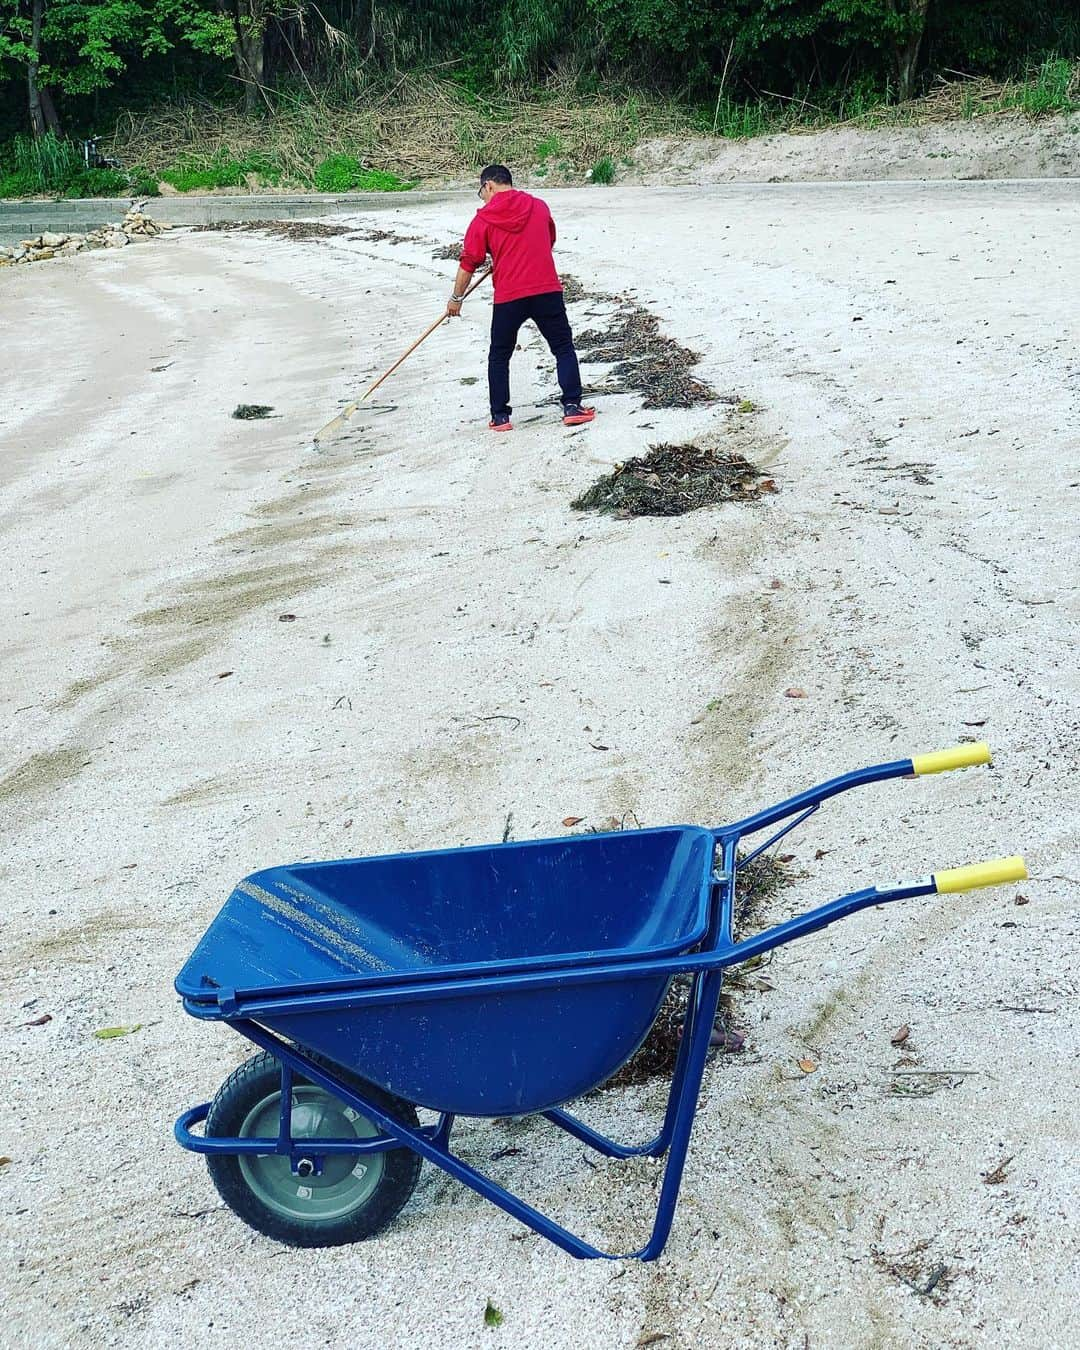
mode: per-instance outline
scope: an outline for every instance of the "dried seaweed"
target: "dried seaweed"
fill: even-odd
[[[612,376],[620,391],[642,394],[644,408],[687,408],[698,404],[718,401],[720,397],[708,384],[691,376],[690,371],[701,359],[700,354],[661,334],[658,318],[634,302],[623,301],[607,329],[589,329],[577,336],[575,345],[582,363],[613,363]]]
[[[681,445],[662,444],[650,447],[647,455],[630,459],[599,479],[571,503],[574,509],[613,513],[623,517],[642,516],[673,516],[721,502],[756,500],[763,492],[776,491],[774,482],[737,452],[722,453],[689,443]]]
[[[317,221],[299,220],[253,220],[249,221],[223,220],[193,226],[193,232],[261,232],[295,241],[317,240],[351,234],[354,227],[329,224]]]

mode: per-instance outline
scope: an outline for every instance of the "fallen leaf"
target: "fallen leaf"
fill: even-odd
[[[986,723],[987,719],[983,719],[977,720],[964,721],[962,724],[969,727],[981,727],[987,724]]]
[[[484,1313],[484,1322],[485,1326],[493,1328],[500,1326],[503,1321],[503,1316],[500,1310],[488,1299]]]
[[[230,670],[226,670],[228,671],[221,672],[215,677],[220,680],[230,677],[234,672]]]
[[[910,1035],[910,1028],[906,1023],[895,1031],[890,1039],[892,1045],[896,1047],[903,1045]]]
[[[643,1350],[662,1341],[672,1339],[669,1333],[654,1332],[652,1333],[643,1333],[636,1342],[636,1350]]]
[[[278,616],[280,622],[286,623],[295,621],[297,617],[295,614],[289,613],[284,613]]]
[[[112,1039],[126,1036],[140,1030],[142,1024],[131,1024],[97,1029],[93,1033],[94,1038],[104,1040]]]
[[[758,484],[758,491],[773,494],[779,491],[778,487],[774,479],[762,479]]]
[[[792,853],[786,853],[782,855],[778,855],[778,861],[781,863],[785,863],[793,861],[796,856]]]
[[[984,1184],[993,1185],[1001,1184],[1007,1180],[1007,1174],[1005,1169],[1013,1159],[1015,1155],[1011,1155],[1002,1160],[996,1168],[989,1172],[983,1174],[983,1180]]]
[[[1029,904],[1029,898],[1021,894],[1017,894],[1014,900],[1014,904],[1019,906]]]
[[[6,1155],[4,1156],[0,1156],[0,1167],[6,1166],[12,1163],[12,1159]]]
[[[800,1059],[797,1066],[806,1074],[814,1073],[818,1067],[815,1061],[808,1059]]]
[[[563,826],[568,828],[582,822],[585,818],[578,816],[568,816],[562,820]]]
[[[131,864],[121,865],[120,870],[134,870],[138,865],[136,862]]]
[[[799,699],[807,697],[806,691],[797,687],[789,687],[784,691],[786,697],[794,699]]]
[[[814,858],[816,860],[821,860],[832,850],[826,850],[819,848],[815,851]]]
[[[506,1157],[519,1155],[523,1153],[523,1149],[513,1146],[509,1146],[498,1150],[491,1155],[491,1160],[498,1160]]]
[[[604,744],[590,742],[590,747],[598,751],[606,751],[610,749],[610,747]]]
[[[778,590],[782,588],[783,584],[781,580],[776,577],[769,582],[769,589],[774,590]]]
[[[354,821],[350,818],[343,822],[342,828],[350,828]]]
[[[42,1026],[53,1020],[51,1014],[45,1013],[39,1017],[23,1024],[26,1028]]]

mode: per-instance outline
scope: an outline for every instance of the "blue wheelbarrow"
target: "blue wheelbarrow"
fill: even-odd
[[[943,871],[919,880],[857,890],[740,942],[731,935],[736,873],[831,798],[863,784],[990,762],[986,745],[968,745],[849,772],[725,828],[671,827],[290,866],[262,871],[239,883],[175,981],[186,1011],[200,1019],[226,1022],[262,1050],[228,1077],[213,1100],[185,1111],[174,1127],[180,1145],[207,1156],[211,1177],[226,1204],[255,1230],[295,1246],[330,1246],[369,1238],[392,1221],[414,1190],[425,1158],[576,1257],[614,1257],[578,1237],[455,1155],[450,1140],[455,1118],[538,1115],[607,1157],[668,1156],[652,1233],[635,1257],[659,1257],[671,1227],[725,969],[870,906],[1023,879],[1027,870],[1017,857]],[[617,1144],[563,1109],[565,1103],[603,1084],[634,1054],[647,1035],[676,975],[691,977],[689,1004],[662,1126],[654,1139],[637,1145]],[[740,857],[741,841],[776,826],[762,844]],[[436,1113],[436,1120],[421,1125],[416,1108]]]

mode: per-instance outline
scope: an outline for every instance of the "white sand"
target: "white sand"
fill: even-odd
[[[594,427],[570,435],[538,401],[553,385],[534,336],[513,364],[519,431],[496,442],[484,428],[485,302],[429,341],[386,389],[391,411],[364,415],[332,450],[313,452],[310,434],[422,329],[443,301],[453,265],[431,261],[431,245],[303,244],[204,234],[0,274],[5,353],[0,510],[7,610],[2,666],[3,1060],[3,1345],[294,1345],[767,1346],[1075,1346],[1077,1181],[1077,503],[1080,498],[1080,363],[1074,343],[1078,186],[1024,183],[585,191],[552,194],[564,268],[608,293],[633,287],[671,333],[704,353],[700,374],[761,408],[734,420],[722,408],[643,413],[632,398],[604,398]],[[789,847],[806,879],[784,895],[774,919],[849,887],[1017,850],[1029,856],[1030,884],[870,911],[775,955],[766,991],[736,997],[749,1048],[709,1068],[673,1236],[660,1263],[575,1263],[430,1167],[393,1231],[358,1248],[298,1253],[256,1237],[219,1204],[201,1162],[172,1144],[172,1117],[210,1094],[246,1052],[238,1036],[184,1017],[170,981],[237,878],[279,861],[499,839],[509,811],[518,837],[559,833],[563,816],[719,823],[836,772],[965,738],[989,738],[996,767],[870,789],[832,804]],[[630,522],[576,516],[567,504],[604,466],[653,442],[715,432],[771,469],[783,491],[763,504]],[[489,1164],[506,1130],[465,1123],[462,1151],[593,1239],[623,1246],[643,1241],[656,1165],[588,1164],[583,1148],[530,1121],[511,1133],[522,1153]],[[659,1084],[588,1105],[589,1117],[641,1138],[663,1100]],[[459,234],[475,203],[460,202],[370,218],[443,243]],[[898,1080],[890,1034],[907,1022],[914,1068],[965,1072]],[[243,423],[228,417],[237,402],[272,403],[277,420]],[[93,1040],[96,1027],[143,1023],[125,1039]],[[932,1298],[913,1292],[901,1274],[923,1284],[945,1266]],[[506,1317],[498,1332],[481,1322],[489,1298]],[[896,1082],[935,1085],[932,1095],[897,1094]],[[982,1177],[1011,1155],[1000,1185]]]

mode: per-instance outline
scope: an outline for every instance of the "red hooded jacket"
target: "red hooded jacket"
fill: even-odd
[[[466,233],[460,263],[463,270],[473,274],[490,252],[494,271],[494,301],[498,304],[529,296],[563,290],[551,255],[557,232],[546,202],[523,191],[510,188],[496,193],[477,212]]]

